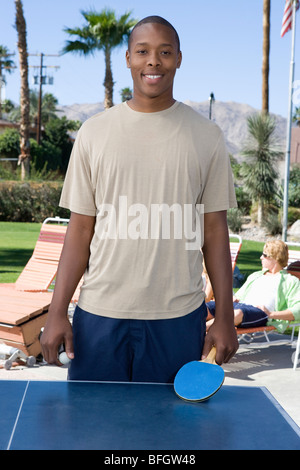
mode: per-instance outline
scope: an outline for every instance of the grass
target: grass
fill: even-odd
[[[237,262],[237,266],[246,279],[252,272],[260,270],[262,266],[261,264],[260,257],[263,250],[264,242],[259,242],[247,240],[243,240],[241,250],[239,254]]]
[[[41,224],[35,223],[2,222],[1,222],[0,223],[0,283],[8,283],[15,282],[31,255],[39,235]]]
[[[15,282],[31,255],[40,232],[41,224],[35,223],[0,222],[0,283]],[[254,271],[261,269],[260,257],[264,243],[252,241],[243,240],[242,248],[238,258],[237,266],[245,278]]]

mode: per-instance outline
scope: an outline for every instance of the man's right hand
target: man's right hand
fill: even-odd
[[[42,349],[42,353],[45,361],[49,364],[55,364],[61,367],[61,364],[58,359],[58,350],[61,344],[64,344],[66,353],[69,359],[73,360],[74,356],[73,341],[73,336],[72,327],[66,315],[62,317],[49,315],[42,334],[40,341]]]

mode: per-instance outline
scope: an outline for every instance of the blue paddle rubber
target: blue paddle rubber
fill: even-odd
[[[196,402],[205,401],[215,394],[221,387],[224,381],[225,376],[224,371],[220,366],[205,362],[193,361],[184,365],[178,372],[174,381],[174,389],[177,395],[182,399]]]

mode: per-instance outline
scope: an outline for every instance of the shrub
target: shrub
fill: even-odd
[[[57,216],[69,218],[70,214],[68,210],[58,207],[62,186],[62,182],[50,183],[43,182],[39,184],[31,182],[22,183],[18,182],[6,182],[0,184],[0,221],[29,222],[42,222],[45,218]]]
[[[289,187],[289,205],[298,208],[300,208],[300,187],[299,183],[300,177],[300,166],[298,165],[299,166],[294,166],[291,170],[290,174]]]
[[[294,207],[289,207],[288,210],[288,224],[291,225],[299,219],[300,219],[300,208]]]
[[[0,156],[10,158],[18,158],[20,151],[20,136],[18,130],[13,128],[7,128],[0,136]]]
[[[229,229],[234,233],[239,233],[242,227],[242,213],[240,209],[237,208],[233,208],[228,210],[227,215],[227,221]]]
[[[263,224],[267,231],[269,235],[273,235],[274,236],[282,233],[282,224],[278,215],[278,213],[274,212],[269,212],[266,216],[264,220]]]
[[[243,215],[249,215],[250,213],[251,208],[252,204],[252,200],[249,196],[244,190],[242,186],[236,186],[235,189],[236,198],[239,210],[240,210]]]
[[[45,170],[51,171],[60,169],[62,165],[61,150],[57,147],[56,147],[51,143],[45,140],[43,140],[41,145],[38,145],[34,139],[30,139],[31,151],[31,170],[39,171],[44,169]]]

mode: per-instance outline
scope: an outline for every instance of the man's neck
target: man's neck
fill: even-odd
[[[269,274],[274,275],[278,273],[282,270],[282,267],[280,265],[276,263],[276,265],[272,268],[267,270],[265,274],[269,275],[271,275]]]
[[[165,99],[160,99],[154,98],[150,99],[148,98],[144,99],[133,96],[133,98],[127,102],[130,108],[136,111],[146,113],[152,113],[162,111],[167,109],[171,107],[176,101],[173,97]]]

